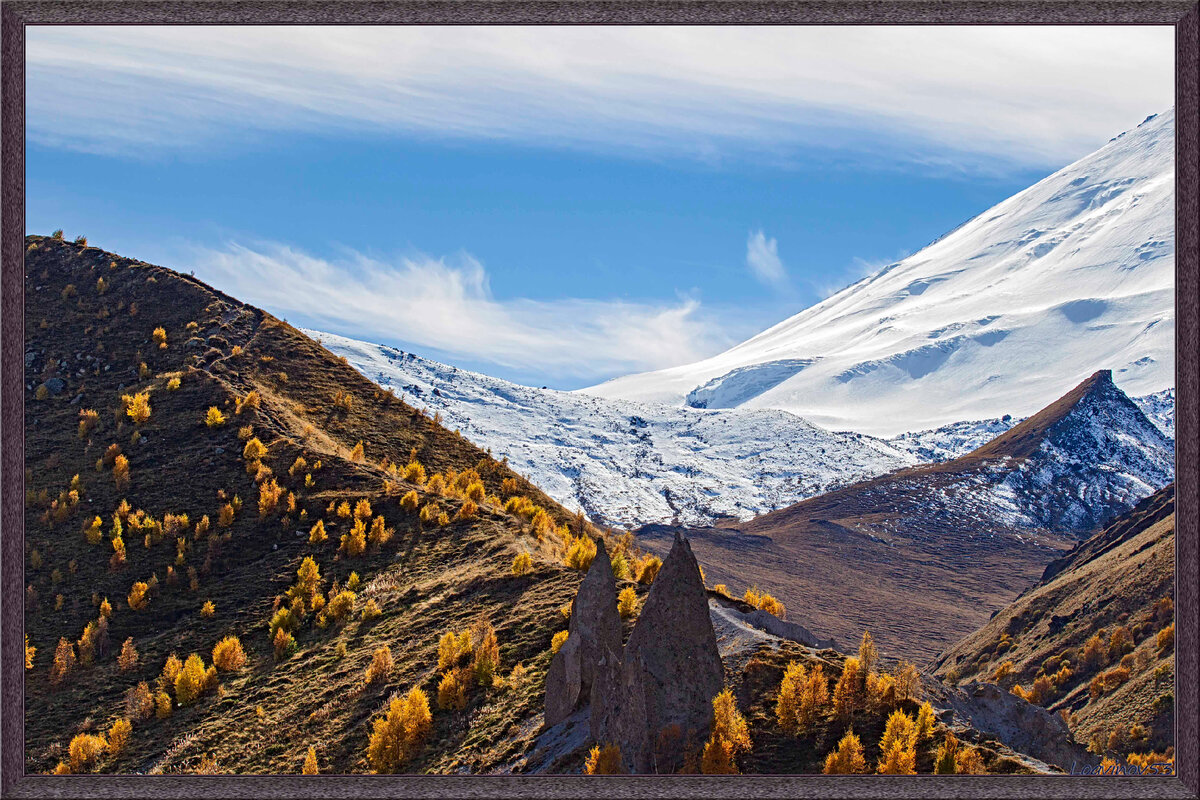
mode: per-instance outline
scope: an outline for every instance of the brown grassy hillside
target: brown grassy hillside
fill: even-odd
[[[1048,567],[1044,580],[994,616],[989,623],[946,651],[937,661],[936,672],[951,682],[971,680],[994,681],[1023,694],[1033,693],[1032,701],[1065,715],[1078,741],[1090,743],[1093,752],[1122,757],[1131,752],[1162,751],[1173,743],[1174,713],[1174,676],[1173,613],[1175,549],[1173,484],[1143,501],[1137,507]]]
[[[26,673],[26,767],[45,772],[64,762],[78,770],[155,771],[299,772],[311,747],[322,772],[366,772],[368,735],[391,698],[420,686],[432,707],[432,730],[397,769],[408,771],[494,770],[513,758],[537,731],[551,636],[566,626],[559,609],[574,595],[581,574],[562,565],[566,538],[584,525],[502,463],[379,388],[291,326],[185,275],[67,241],[26,238],[26,443],[25,627],[34,653]],[[494,625],[499,661],[495,686],[467,675],[469,655],[458,666],[468,692],[465,709],[438,708],[438,641],[446,631],[463,632],[483,619]],[[201,698],[185,705],[177,681],[162,681],[167,701],[147,717],[126,695],[144,681],[153,696],[169,656],[198,654],[207,670],[219,639],[238,636],[246,654],[246,665],[201,678]],[[106,733],[118,719],[132,718],[132,732],[120,753],[90,754],[83,733]],[[366,552],[352,555],[355,517],[338,514],[341,503],[365,513]],[[378,648],[389,648],[393,668],[368,686],[364,675]],[[320,567],[318,585],[297,588],[299,567],[308,556]],[[541,516],[502,506],[516,495],[545,510]],[[293,632],[276,659],[272,620]],[[513,558],[524,551],[532,556],[529,574],[513,575]],[[117,661],[129,639],[137,660],[123,668]],[[310,530],[320,520],[328,540],[310,543]]]

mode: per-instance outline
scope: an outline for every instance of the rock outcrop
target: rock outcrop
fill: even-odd
[[[552,660],[547,676],[545,721],[547,726],[553,726],[566,719],[591,698],[598,670],[611,673],[621,653],[622,629],[617,607],[615,579],[603,541],[598,541],[596,555],[572,604],[568,638]],[[593,716],[597,707],[593,703]]]
[[[1099,760],[1076,741],[1059,714],[1029,703],[992,683],[971,682],[961,687],[949,687],[937,681],[927,681],[923,685],[931,704],[942,713],[943,721],[968,727],[994,737],[1013,750],[1068,771],[1074,765],[1091,765]],[[944,710],[950,711],[950,720],[945,719]]]
[[[656,746],[662,736],[682,737],[679,743],[704,741],[712,719],[712,699],[722,690],[724,676],[700,570],[687,540],[677,534],[670,552],[654,582],[622,656],[619,681],[615,684],[615,695],[595,692],[592,705],[602,704],[612,710],[594,735],[598,741],[614,741],[619,744],[624,768],[631,773],[657,772]]]

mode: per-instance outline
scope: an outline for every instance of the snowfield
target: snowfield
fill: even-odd
[[[721,517],[750,518],[850,484],[908,466],[951,459],[972,451],[1022,420],[1014,418],[964,422],[884,440],[857,433],[826,431],[786,411],[750,409],[713,410],[597,398],[583,394],[528,387],[449,366],[392,348],[311,330],[307,333],[379,385],[388,387],[417,407],[440,413],[443,424],[500,457],[566,507],[583,511],[599,523],[635,527],[649,523],[706,525]],[[1083,458],[1102,458],[1100,478],[1093,474],[1097,467],[1057,451],[1053,458],[1063,474],[1093,486],[1091,497],[1104,497],[1111,482],[1130,495],[1140,486],[1163,481],[1161,450],[1172,445],[1154,426],[1134,422],[1127,407],[1117,420],[1128,428],[1130,451],[1077,444]],[[980,498],[975,502],[1031,520],[1041,516],[1032,500],[1020,503],[1029,513]],[[1157,398],[1149,403],[1173,420],[1173,406]],[[1036,475],[999,491],[1011,493],[1032,486]],[[1092,442],[1107,436],[1101,428]]]
[[[316,331],[305,331],[374,382],[390,388],[414,406],[440,412],[443,424],[509,461],[510,465],[568,508],[584,510],[595,521],[616,525],[659,523],[706,524],[723,515],[745,519],[852,482],[917,463],[915,457],[880,440],[858,434],[828,432],[786,411],[747,409],[712,411],[631,401],[608,400],[575,393],[527,387],[438,363],[392,348]]]
[[[1063,391],[1099,369],[1112,369],[1117,384],[1131,396],[1158,392],[1174,386],[1174,109],[1149,119],[1093,153],[988,210],[912,256],[879,271],[726,352],[696,363],[617,379],[580,391],[594,396],[706,408],[785,409],[828,429],[853,430],[887,438],[908,431],[936,429],[959,421],[1030,415],[1055,400]]]

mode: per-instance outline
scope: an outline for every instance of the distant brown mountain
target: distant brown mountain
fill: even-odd
[[[978,449],[953,461],[901,470],[828,493],[742,523],[732,522],[687,530],[711,583],[727,583],[736,594],[755,584],[783,600],[796,620],[842,644],[856,640],[868,627],[889,654],[923,661],[977,628],[1040,577],[1046,566],[1111,515],[1126,510],[1170,475],[1171,444],[1111,381],[1111,373],[1102,370],[1087,379],[1050,406]],[[668,526],[648,526],[638,533],[649,548],[664,548],[673,529]]]

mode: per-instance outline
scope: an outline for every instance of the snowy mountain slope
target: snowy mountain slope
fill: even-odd
[[[886,440],[894,448],[910,453],[920,463],[935,463],[949,460],[970,452],[1022,422],[1025,418],[1015,418],[1010,415],[1004,417],[951,423],[936,429],[903,433]],[[1175,389],[1171,388],[1153,394],[1130,398],[1153,424],[1170,440],[1174,440]]]
[[[1168,437],[1174,441],[1175,435],[1175,389],[1172,388],[1140,397],[1131,398],[1148,418]]]
[[[1009,499],[1033,525],[1061,530],[1084,530],[1097,527],[1134,506],[1141,500],[1174,480],[1174,443],[1113,383],[1111,371],[1105,370],[1094,374],[1071,394],[1072,407],[1045,427],[1035,445],[1019,442],[1021,428],[1038,425],[1042,416],[1057,414],[1054,404],[966,457],[1009,456],[1008,466],[1019,460],[995,491],[1002,498]]]
[[[711,408],[773,408],[789,410],[824,427],[888,436],[966,420],[1030,414],[1057,398],[1064,384],[1081,380],[1099,368],[1113,368],[1118,385],[1133,395],[1155,392],[1174,386],[1174,109],[1149,119],[1088,156],[988,210],[912,256],[891,265],[726,352],[697,363],[617,379],[580,391],[589,395]]]
[[[391,348],[315,331],[305,331],[372,380],[395,391],[417,407],[440,412],[443,424],[498,455],[563,505],[585,511],[594,521],[618,525],[661,523],[706,524],[724,515],[744,519],[820,494],[832,488],[917,463],[913,456],[869,436],[825,431],[787,412],[763,409],[706,410],[597,398],[582,394],[527,387],[448,366]]]
[[[708,524],[721,517],[746,519],[846,485],[919,463],[948,461],[971,452],[1023,421],[1010,418],[959,423],[886,441],[850,433],[828,433],[785,411],[745,409],[711,410],[596,398],[573,393],[527,387],[448,366],[394,349],[325,333],[307,332],[372,380],[441,415],[445,424],[499,455],[563,505],[584,509],[594,520],[623,525],[657,523]],[[1135,455],[1094,444],[1109,435],[1100,429],[1081,451],[1102,460],[1100,467],[1073,460],[1070,453],[1056,453],[1052,462],[1065,476],[1070,469],[1088,497],[1102,495],[1109,482],[1125,480],[1122,498],[1162,477]],[[993,511],[1033,522],[1035,504],[1031,500],[1012,506],[1014,493],[1045,478],[1031,478],[1000,490]],[[1135,450],[1171,447],[1128,414],[1120,423]],[[1097,407],[1121,401],[1113,395]]]

